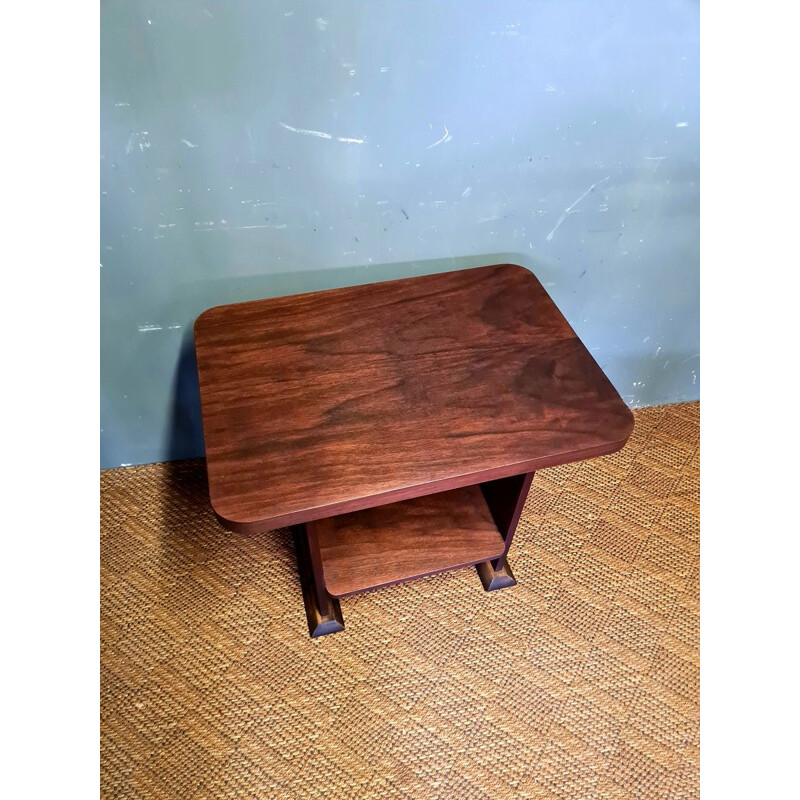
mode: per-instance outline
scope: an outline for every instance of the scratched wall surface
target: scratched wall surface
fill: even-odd
[[[203,447],[192,337],[192,323],[201,310],[219,304],[507,261],[521,263],[537,275],[631,407],[699,398],[699,15],[697,2],[373,2],[102,1],[101,9],[101,464],[104,468],[202,455]]]

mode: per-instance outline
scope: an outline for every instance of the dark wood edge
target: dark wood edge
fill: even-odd
[[[367,588],[338,594],[326,585],[326,589],[332,598],[344,598],[365,593],[375,590],[404,583],[433,575],[446,573],[455,570],[477,566],[486,561],[485,556],[478,560],[471,560],[451,566],[440,569],[414,574],[405,577],[375,585]],[[493,561],[503,556],[502,552],[495,556],[490,557],[489,561]]]
[[[355,499],[253,521],[238,521],[229,519],[214,507],[214,500],[212,495],[211,505],[217,518],[225,529],[233,532],[255,534],[383,505],[499,479],[537,471],[542,469],[611,454],[620,450],[627,442],[633,427],[633,415],[630,414],[631,428],[624,440],[574,453],[555,459],[548,457],[431,482]],[[210,485],[210,495],[214,491]]]

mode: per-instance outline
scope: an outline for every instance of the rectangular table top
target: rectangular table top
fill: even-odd
[[[614,452],[624,445],[633,428],[633,415],[534,275],[522,267],[506,264],[210,308],[194,324],[211,505],[227,529],[255,532],[313,520]]]

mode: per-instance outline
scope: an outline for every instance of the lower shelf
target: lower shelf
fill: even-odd
[[[328,592],[336,598],[405,580],[498,558],[504,552],[504,541],[496,526],[479,485],[463,488],[321,520],[314,523],[320,548],[325,584]]]

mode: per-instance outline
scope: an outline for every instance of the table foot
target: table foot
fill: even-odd
[[[310,636],[316,638],[345,630],[339,600],[331,598],[329,615],[323,616],[310,593],[304,588],[304,600]]]
[[[339,600],[331,596],[324,587],[318,587],[314,577],[314,573],[309,550],[309,544],[304,526],[298,526],[294,531],[295,547],[309,631],[311,637],[315,638],[345,630]]]
[[[476,568],[482,583],[485,591],[492,591],[510,587],[516,585],[517,582],[509,565],[507,560],[504,556],[499,562],[488,561],[477,564]],[[492,563],[497,564],[497,568],[494,567]]]

